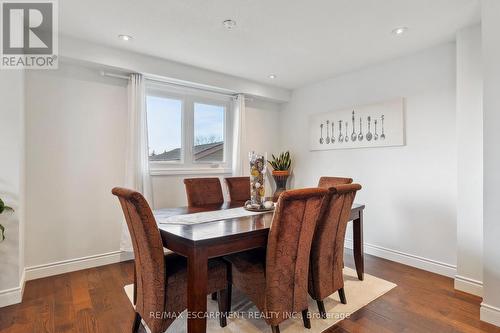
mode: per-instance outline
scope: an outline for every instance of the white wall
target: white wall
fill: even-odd
[[[247,146],[242,151],[254,151],[262,153],[267,152],[270,158],[271,152],[275,154],[279,152],[280,144],[278,135],[280,114],[278,105],[274,103],[256,100],[251,100],[246,102],[246,131],[245,136],[247,140]],[[170,175],[152,176],[155,208],[159,208],[185,206],[187,203],[183,181],[184,178],[193,177],[220,177],[224,191],[224,195],[227,197],[226,189],[223,178],[231,176],[230,174],[207,174],[203,175]],[[272,177],[268,177],[266,184],[266,192],[271,195],[275,187]],[[244,173],[249,175],[249,165],[244,165]]]
[[[273,103],[269,103],[257,100],[254,100],[247,103],[246,112],[247,110],[246,121],[246,152],[254,151],[262,154],[267,153],[267,158],[271,160],[271,154],[278,155],[281,151],[281,144],[279,135],[281,116],[279,105]],[[266,196],[272,196],[275,189],[275,184],[271,174],[272,168],[268,163],[267,168],[265,188],[266,188]],[[243,168],[244,174],[250,175],[250,167],[248,163]]]
[[[124,183],[125,139],[127,120],[127,108],[126,81],[102,77],[97,70],[61,64],[58,71],[31,71],[27,73],[26,84],[27,176],[27,195],[26,262],[28,278],[36,277],[43,273],[44,265],[91,256],[119,251],[122,214],[117,201],[111,194],[112,187]]]
[[[482,97],[483,99],[481,48],[481,26],[476,26],[461,30],[457,34],[457,142],[458,146],[457,193],[457,274],[455,278],[455,288],[467,292],[482,296],[482,262],[483,240],[483,113]]]
[[[483,283],[483,302],[481,306],[481,319],[494,324],[500,326],[500,212],[500,152],[499,148],[500,138],[500,55],[500,0],[482,0],[482,28],[484,83],[484,201],[484,217],[483,230],[484,234],[483,271],[484,278]]]
[[[456,234],[457,148],[455,126],[455,45],[451,43],[438,46],[407,57],[396,59],[293,91],[291,100],[281,112],[281,141],[283,148],[290,149],[295,160],[294,183],[296,187],[315,185],[321,175],[349,176],[364,186],[355,201],[366,204],[364,233],[367,252],[454,277],[456,261]],[[406,97],[406,146],[400,147],[354,149],[310,152],[308,148],[308,115],[391,99],[399,96]]]
[[[24,190],[25,183],[24,178],[24,168],[25,162],[24,147],[24,74],[21,70],[0,71],[0,150],[1,154],[0,163],[0,198],[4,200],[7,205],[11,206],[15,209],[15,213],[4,214],[0,215],[0,223],[5,227],[6,239],[0,245],[0,307],[20,301],[22,296],[24,264]]]

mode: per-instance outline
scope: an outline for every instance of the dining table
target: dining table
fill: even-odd
[[[155,210],[154,215],[157,221],[164,247],[187,258],[187,286],[188,290],[187,307],[187,333],[205,333],[207,325],[207,299],[208,259],[266,246],[269,231],[273,215],[273,211],[251,216],[233,216],[215,221],[200,223],[187,223],[165,222],[173,217],[204,212],[214,212],[243,206],[244,202],[226,202],[221,205],[210,205],[199,207],[190,207],[168,208]],[[352,207],[349,221],[353,221],[353,248],[354,258],[358,279],[363,280],[364,269],[363,232],[363,217],[364,205],[355,203]]]

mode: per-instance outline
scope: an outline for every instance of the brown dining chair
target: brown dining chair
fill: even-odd
[[[307,288],[311,244],[316,225],[322,208],[322,204],[327,193],[326,189],[315,188],[284,191],[279,198],[268,235],[267,250],[263,248],[230,255],[223,258],[230,264],[228,280],[235,287],[245,293],[264,315],[267,324],[271,325],[272,333],[279,333],[279,324],[289,318],[291,313],[302,312],[303,321],[306,328],[310,328]],[[230,309],[230,302],[231,289],[228,285],[228,303]]]
[[[336,185],[345,184],[350,184],[353,182],[353,178],[335,177],[328,177],[324,176],[319,179],[318,187],[325,188],[329,188]]]
[[[347,225],[350,215],[352,205],[357,191],[361,189],[360,184],[345,184],[333,186],[328,190],[326,210],[318,222],[312,243],[309,276],[309,294],[317,303],[321,317],[326,319],[326,313],[323,300],[332,294],[338,291],[341,303],[346,304],[347,302],[344,290],[343,269],[344,242]]]
[[[342,177],[334,177],[324,176],[320,178],[318,183],[318,187],[325,188],[327,189],[333,186],[345,184],[350,184],[354,181],[353,180],[352,178]],[[343,268],[344,266],[344,262],[343,262],[342,266]]]
[[[250,177],[226,177],[225,180],[228,189],[230,201],[233,202],[245,202],[250,199]]]
[[[138,192],[123,188],[116,187],[111,192],[118,197],[124,214],[131,237],[135,258],[135,267],[137,279],[137,300],[135,306],[135,317],[132,329],[133,333],[138,332],[142,319],[153,333],[164,332],[187,306],[187,263],[186,258],[172,253],[165,255],[161,237],[153,214],[145,198]],[[226,326],[226,319],[224,315],[229,311],[222,301],[226,299],[227,275],[227,264],[220,259],[209,260],[208,267],[208,293],[218,292],[220,319],[220,323],[222,327]]]
[[[223,204],[224,200],[221,184],[219,178],[215,177],[211,178],[188,178],[184,179],[188,204],[189,207],[195,207],[209,205],[219,205]]]

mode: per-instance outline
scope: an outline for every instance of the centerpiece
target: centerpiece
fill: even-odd
[[[276,157],[272,154],[272,160],[268,162],[273,168],[272,174],[276,184],[276,189],[273,196],[273,200],[276,201],[281,193],[286,190],[287,181],[289,177],[290,173],[291,162],[292,162],[289,151],[285,151],[287,152],[283,152]]]
[[[253,151],[249,153],[250,171],[250,200],[245,203],[245,208],[248,210],[259,211],[268,210],[272,210],[274,207],[274,203],[265,200],[265,186],[266,160],[266,156],[258,154]]]

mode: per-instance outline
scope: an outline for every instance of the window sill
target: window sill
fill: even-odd
[[[150,176],[163,176],[186,175],[199,175],[214,174],[212,175],[219,174],[231,174],[232,170],[229,168],[212,168],[209,167],[205,168],[158,168],[150,169]]]

